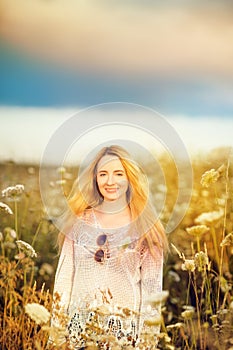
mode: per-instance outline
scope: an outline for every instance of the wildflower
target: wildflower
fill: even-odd
[[[166,342],[164,343],[168,343],[172,340],[171,339],[167,334],[167,333],[162,332],[157,335],[158,339],[164,340]]]
[[[61,166],[62,167],[57,168],[57,172],[60,174],[62,174],[66,172],[66,168]]]
[[[30,303],[25,305],[25,311],[29,316],[32,320],[36,322],[36,324],[40,324],[39,325],[44,323],[44,324],[48,322],[50,318],[50,314],[48,310],[43,306],[39,304],[35,303]]]
[[[14,240],[17,236],[16,231],[14,229],[10,229],[10,235]]]
[[[166,327],[168,331],[174,329],[178,329],[184,326],[184,324],[180,322],[177,322],[179,323],[168,325],[166,326],[168,327]]]
[[[220,278],[220,285],[222,292],[226,293],[227,292],[231,290],[231,287],[226,279],[222,276]]]
[[[189,271],[193,272],[194,271],[196,267],[195,262],[193,259],[185,259],[183,265],[182,263],[181,269],[185,271]]]
[[[192,319],[194,315],[194,308],[191,306],[186,306],[184,307],[185,309],[186,310],[182,312],[181,315],[184,319],[189,320],[187,319]]]
[[[167,192],[167,187],[163,184],[159,184],[157,187],[158,191],[165,193]]]
[[[16,246],[13,242],[7,241],[3,243],[5,244],[4,245],[5,249],[15,249]]]
[[[222,218],[224,214],[223,210],[219,210],[219,211],[206,212],[201,214],[194,220],[196,224],[201,224],[205,225],[206,224],[210,224],[216,222]]]
[[[17,240],[16,243],[18,247],[18,249],[22,251],[27,256],[33,258],[33,257],[37,257],[37,255],[33,247],[28,243],[21,240]]]
[[[17,199],[23,194],[24,190],[24,185],[20,184],[16,184],[18,185],[7,187],[6,189],[2,190],[2,196],[11,199]]]
[[[178,273],[174,271],[170,270],[169,272],[168,270],[168,277],[172,280],[177,283],[180,282],[180,277]]]
[[[221,247],[232,245],[233,245],[233,232],[230,233],[224,238],[220,244]]]
[[[207,190],[202,190],[201,193],[202,197],[208,197],[209,195],[209,191]]]
[[[35,174],[35,168],[34,167],[30,167],[28,169],[27,168],[28,174],[33,175]]]
[[[214,169],[210,169],[212,170],[207,171],[203,174],[200,182],[203,187],[208,187],[213,183],[215,183],[218,179],[220,175],[219,172]]]
[[[7,213],[8,214],[12,215],[13,213],[10,207],[6,204],[2,202],[0,202],[0,210],[1,210]]]
[[[146,303],[151,305],[152,306],[156,306],[162,302],[163,302],[168,298],[169,292],[166,290],[156,293],[153,293],[146,301]]]
[[[5,240],[8,241],[12,241],[10,242],[14,241],[17,236],[16,231],[10,227],[6,227],[4,228]]]
[[[157,326],[161,324],[162,320],[161,316],[155,316],[150,318],[149,318],[144,321],[144,324],[148,326]]]
[[[17,260],[21,260],[25,258],[25,254],[22,252],[18,252],[20,253],[16,255],[13,257]]]
[[[194,259],[195,265],[198,269],[200,271],[204,269],[202,268],[204,268],[209,264],[209,260],[207,254],[205,252],[201,251],[198,253],[196,253]]]
[[[47,263],[43,263],[39,271],[39,274],[43,276],[47,274],[48,275],[52,275],[54,271],[53,267],[49,264]]]
[[[198,236],[203,234],[209,231],[209,228],[205,225],[197,225],[190,227],[186,228],[186,231],[190,234],[192,234]]]
[[[217,198],[216,201],[216,203],[220,206],[224,207],[226,202],[226,199],[224,198]]]
[[[66,180],[64,179],[60,179],[62,180],[57,180],[56,183],[58,185],[65,185],[66,184]]]

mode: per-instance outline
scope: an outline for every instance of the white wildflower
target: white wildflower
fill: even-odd
[[[181,269],[185,271],[191,271],[191,272],[195,271],[196,265],[195,267],[195,263],[193,259],[185,259],[183,265],[182,263]]]
[[[6,204],[2,202],[0,202],[0,210],[1,210],[7,213],[8,214],[13,215],[13,212],[10,207]]]
[[[187,320],[188,319],[189,319],[193,318],[195,310],[194,307],[188,305],[186,306],[182,307],[186,310],[182,312],[181,315],[183,318]]]
[[[167,188],[164,184],[160,184],[157,186],[157,190],[161,192],[166,193],[167,192]]]
[[[21,240],[17,240],[16,243],[18,247],[18,249],[24,253],[29,257],[34,258],[32,257],[37,257],[37,255],[33,247],[28,243]]]
[[[147,326],[157,326],[161,324],[162,322],[162,317],[159,315],[155,316],[154,316],[145,320],[144,323]]]
[[[161,303],[162,302],[163,302],[168,298],[169,294],[170,293],[166,290],[163,291],[151,294],[148,298],[147,297],[146,303],[152,305],[150,306],[155,306]]]
[[[10,227],[6,227],[4,228],[5,240],[8,241],[12,241],[10,242],[14,241],[17,236],[16,231]]]
[[[52,275],[54,271],[53,266],[47,263],[43,263],[39,271],[39,274],[43,276],[43,275],[47,274],[48,275]]]
[[[35,303],[30,303],[25,305],[25,311],[29,316],[32,320],[36,322],[36,324],[45,324],[49,321],[50,317],[50,314],[48,310],[43,306],[39,304]]]
[[[18,185],[7,187],[6,189],[2,190],[2,196],[11,199],[19,199],[19,197],[23,194],[24,190],[24,185],[20,184],[16,184]]]
[[[64,179],[59,179],[61,180],[57,180],[56,183],[58,185],[65,185],[66,184],[66,180]]]
[[[203,187],[208,187],[213,183],[215,183],[218,179],[220,175],[219,172],[214,169],[209,169],[211,170],[207,171],[203,174],[200,182]]]
[[[167,327],[167,330],[178,329],[184,326],[185,325],[181,322],[179,322],[175,324],[167,325],[166,329]]]
[[[209,231],[209,228],[205,225],[197,225],[190,227],[186,228],[187,233],[192,234],[198,236],[203,234]]]
[[[164,341],[166,343],[172,342],[171,341],[171,339],[167,334],[167,333],[162,332],[157,335],[158,339],[160,339]],[[165,345],[167,346],[168,344]]]
[[[222,218],[224,214],[224,211],[222,210],[218,210],[220,211],[205,212],[201,214],[194,220],[196,224],[201,224],[205,225],[206,224],[210,224],[216,222]]]
[[[62,174],[66,172],[66,168],[62,166],[58,168],[57,167],[57,172],[60,174]]]
[[[28,169],[27,168],[28,174],[33,175],[35,174],[35,168],[34,167],[30,167]]]
[[[206,253],[202,251],[199,251],[201,252],[195,254],[194,261],[195,261],[195,265],[198,269],[200,271],[207,267],[209,264],[209,259]]]
[[[9,231],[11,237],[14,239],[17,237],[16,231],[14,229],[10,229],[10,233]]]
[[[210,194],[208,190],[202,190],[201,193],[202,197],[209,197]]]

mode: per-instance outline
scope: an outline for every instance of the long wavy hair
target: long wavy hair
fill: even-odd
[[[84,171],[80,177],[75,181],[68,200],[69,207],[75,215],[80,216],[87,209],[96,207],[101,204],[103,198],[98,189],[97,180],[97,169],[99,161],[106,155],[118,157],[124,168],[129,182],[129,186],[126,195],[131,214],[131,220],[136,229],[140,234],[140,238],[138,242],[139,247],[143,243],[147,244],[151,252],[152,256],[156,257],[155,246],[158,247],[161,254],[165,254],[168,250],[168,243],[166,233],[150,200],[147,177],[141,168],[131,158],[128,152],[123,148],[117,145],[111,145],[100,150],[94,159]],[[60,233],[58,239],[59,248],[61,249],[64,239],[64,233]]]

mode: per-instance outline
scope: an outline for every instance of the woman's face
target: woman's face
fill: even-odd
[[[106,155],[102,157],[97,166],[97,183],[99,190],[105,201],[114,201],[121,198],[126,197],[126,192],[128,188],[129,183],[126,174],[125,170],[119,158],[115,156],[110,155]]]

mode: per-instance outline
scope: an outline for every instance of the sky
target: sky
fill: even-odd
[[[230,1],[169,1],[165,3],[159,1],[101,0],[61,0],[53,1],[31,0],[0,0],[1,17],[0,28],[0,112],[1,128],[5,136],[12,128],[12,124],[28,132],[20,132],[27,145],[32,137],[37,143],[37,159],[41,149],[41,141],[34,138],[36,129],[47,135],[42,142],[46,143],[50,134],[66,119],[70,112],[101,103],[120,102],[140,104],[157,110],[175,126],[189,147],[195,147],[195,135],[199,134],[199,146],[208,148],[230,143],[233,130],[233,20],[233,7]],[[1,155],[2,159],[19,157],[18,152],[26,154],[26,146],[17,151],[12,137],[11,145],[9,140],[2,140]],[[46,123],[49,133],[43,132],[46,128]]]

